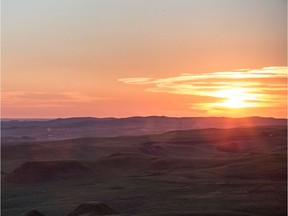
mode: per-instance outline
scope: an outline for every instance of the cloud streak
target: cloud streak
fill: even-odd
[[[221,72],[216,72],[193,74],[181,74],[178,76],[163,78],[153,78],[149,77],[133,78],[127,78],[119,79],[119,81],[127,84],[140,85],[149,85],[145,90],[149,92],[155,92],[184,95],[190,95],[193,100],[193,96],[197,96],[198,100],[193,101],[193,107],[199,109],[209,109],[216,108],[220,103],[215,103],[215,97],[220,102],[231,97],[236,97],[241,98],[246,101],[247,107],[272,107],[276,104],[284,106],[286,99],[286,94],[287,86],[286,82],[287,74],[287,67],[281,66],[277,67],[265,67],[261,69],[241,69],[233,71]],[[200,99],[199,100],[199,96],[204,98]]]
[[[14,91],[2,91],[2,107],[11,107],[15,106],[26,107],[64,107],[69,106],[72,104],[88,103],[92,103],[101,100],[108,100],[112,98],[100,98],[89,96],[77,91],[57,92],[58,93],[48,92],[40,92]]]
[[[228,80],[247,79],[251,79],[276,78],[285,78],[287,74],[287,67],[283,66],[281,67],[265,67],[261,69],[239,69],[235,71],[219,72],[215,72],[196,74],[189,74],[185,73],[178,76],[165,78],[152,78],[148,77],[128,78],[119,79],[119,81],[129,84],[153,84],[168,83],[183,82],[204,80],[217,80],[217,79],[221,80],[230,79]]]

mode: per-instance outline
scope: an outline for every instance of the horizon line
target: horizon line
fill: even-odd
[[[146,118],[153,117],[172,118],[229,118],[234,119],[253,118],[267,118],[280,119],[284,119],[288,120],[288,115],[287,117],[283,117],[263,116],[251,116],[239,117],[219,116],[174,116],[154,115],[150,115],[144,116],[137,115],[133,116],[121,117],[109,116],[105,117],[87,116],[81,116],[61,117],[0,117],[0,120],[18,120],[16,119],[23,120],[27,120],[31,119],[31,120],[35,119],[40,120],[44,120],[63,119],[82,118],[86,118],[105,119],[109,118],[114,119],[136,118]]]

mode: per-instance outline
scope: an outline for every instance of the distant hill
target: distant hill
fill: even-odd
[[[71,118],[61,118],[49,120],[45,119],[41,120],[42,119],[2,119],[1,123],[2,141],[7,142],[19,142],[37,140],[56,140],[76,138],[87,137],[112,137],[126,135],[138,135],[155,134],[178,130],[180,130],[214,128],[228,128],[243,127],[275,125],[287,125],[287,119],[283,119],[260,117],[234,118],[218,117],[180,117],[151,116],[147,117],[110,118],[77,117]]]

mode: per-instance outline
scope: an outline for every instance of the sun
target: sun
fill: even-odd
[[[257,104],[253,101],[256,101],[256,95],[252,93],[248,93],[250,92],[246,89],[242,88],[229,88],[231,89],[227,89],[219,90],[213,93],[213,96],[216,97],[223,99],[221,101],[214,104],[215,105],[219,107],[234,108],[242,108],[255,107],[256,105]]]
[[[222,102],[222,106],[228,107],[231,108],[240,108],[249,107],[249,103],[246,102],[245,99],[239,96],[228,98],[224,101]]]

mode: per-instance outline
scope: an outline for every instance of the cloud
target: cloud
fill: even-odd
[[[101,100],[106,100],[112,98],[99,98],[85,95],[80,92],[75,91],[61,92],[39,92],[17,91],[3,91],[1,97],[2,95],[2,106],[5,107],[21,106],[22,107],[62,107],[69,106],[72,104],[86,103],[90,103]]]
[[[149,84],[152,79],[153,78],[144,78],[138,77],[140,78],[127,78],[119,79],[119,81],[129,84],[134,84],[138,85]]]
[[[140,85],[149,85],[145,90],[149,92],[155,92],[184,95],[191,95],[191,100],[193,100],[193,107],[195,109],[212,109],[213,105],[216,109],[220,109],[218,105],[222,103],[215,103],[215,98],[220,102],[224,100],[231,99],[233,96],[238,97],[238,101],[245,100],[247,106],[256,107],[267,107],[281,104],[286,103],[286,95],[287,85],[286,81],[287,75],[287,67],[281,66],[278,67],[275,66],[271,67],[265,67],[261,69],[239,69],[234,71],[218,72],[185,74],[181,74],[178,76],[162,78],[140,77],[142,78],[127,78],[119,79],[119,81],[127,84]],[[198,100],[194,100],[193,97],[197,96]]]
[[[287,67],[282,66],[280,67],[265,67],[261,69],[239,69],[235,71],[218,72],[214,72],[197,74],[189,74],[185,73],[178,76],[165,78],[153,78],[149,77],[131,78],[123,78],[118,81],[129,84],[154,84],[173,83],[177,83],[193,81],[202,81],[202,83],[205,83],[205,80],[215,80],[216,83],[218,79],[219,80],[223,80],[236,81],[239,79],[257,79],[274,78],[272,79],[279,78],[286,78],[287,74]]]

